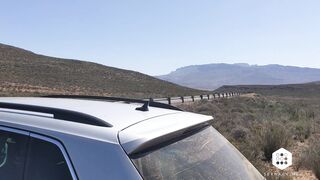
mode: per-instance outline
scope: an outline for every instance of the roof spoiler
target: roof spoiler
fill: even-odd
[[[118,137],[121,145],[125,151],[131,158],[136,157],[162,147],[178,141],[182,138],[187,137],[195,133],[212,124],[213,117],[211,116],[202,115],[193,113],[184,112],[182,113],[177,113],[169,114],[149,119],[138,123],[128,127],[119,132],[119,136]]]
[[[137,158],[147,153],[166,146],[185,138],[190,136],[196,133],[209,126],[211,125],[207,122],[205,123],[199,124],[197,125],[182,129],[179,130],[156,138],[146,142],[142,144],[128,154],[131,158]]]

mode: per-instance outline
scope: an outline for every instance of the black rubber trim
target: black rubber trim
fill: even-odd
[[[108,127],[112,127],[112,125],[98,118],[84,113],[68,110],[55,108],[39,106],[21,104],[9,103],[0,102],[0,108],[10,109],[17,110],[28,111],[42,113],[52,114],[54,119],[80,123],[85,124],[97,126]]]

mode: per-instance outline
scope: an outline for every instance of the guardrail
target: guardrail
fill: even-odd
[[[221,93],[205,94],[193,96],[184,96],[176,97],[158,98],[151,98],[148,100],[152,101],[164,103],[171,105],[172,104],[178,103],[193,102],[203,100],[207,100],[223,98],[228,98],[238,96],[242,95],[241,94],[240,92],[228,92],[226,93]]]

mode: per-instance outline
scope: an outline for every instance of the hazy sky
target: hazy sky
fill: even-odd
[[[111,66],[134,70],[153,75],[165,74],[179,67],[187,65],[223,62],[230,63],[246,62],[252,64],[276,64],[316,67],[320,68],[320,0],[314,0],[125,0],[29,0],[8,0],[0,2],[0,42],[28,49],[38,53],[52,56],[88,60]]]

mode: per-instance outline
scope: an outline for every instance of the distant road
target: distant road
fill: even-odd
[[[242,95],[241,93],[235,92],[229,92],[225,93],[221,93],[207,94],[192,96],[171,97],[165,98],[161,98],[149,99],[152,101],[168,104],[172,104],[173,105],[177,104],[194,102],[202,100],[210,100],[224,98],[231,98],[233,97]],[[249,95],[247,94],[242,94],[245,95]]]

